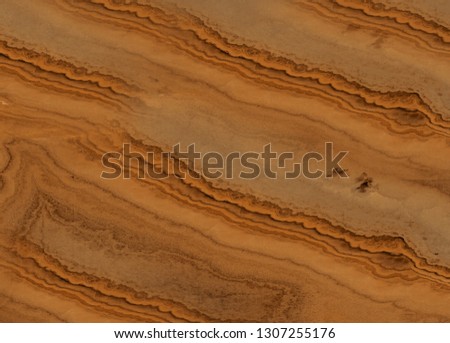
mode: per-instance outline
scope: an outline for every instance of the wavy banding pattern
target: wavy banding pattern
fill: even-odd
[[[450,30],[424,6],[421,10],[388,2],[337,0],[272,2],[140,1],[66,0],[33,2],[7,1],[1,3],[0,68],[3,84],[0,93],[0,258],[0,321],[55,321],[174,322],[265,321],[296,322],[359,321],[448,322],[450,318],[450,181],[448,177],[450,144],[448,86]],[[167,179],[138,178],[138,165],[132,164],[131,179],[101,179],[103,153],[121,150],[124,143],[130,143],[134,152],[168,152],[175,143],[195,144],[203,152],[256,151],[269,142],[279,151],[319,151],[328,140],[349,154],[344,164],[351,178],[272,180],[262,177],[250,181],[235,179],[182,178],[180,173],[166,170]],[[170,162],[186,172],[188,166],[183,159],[161,160],[144,162],[161,171]],[[192,172],[201,174],[201,166],[194,165]]]

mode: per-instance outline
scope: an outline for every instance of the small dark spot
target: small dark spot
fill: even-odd
[[[364,193],[371,188],[372,188],[373,184],[373,179],[370,177],[364,172],[357,178],[357,181],[361,184],[356,189],[362,193]]]

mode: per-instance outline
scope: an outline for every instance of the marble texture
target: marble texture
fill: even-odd
[[[449,322],[450,310],[450,2],[417,0],[212,1],[2,0],[0,4],[0,322],[227,322],[231,321],[282,322]],[[350,178],[295,179],[215,180],[171,177],[161,180],[136,178],[109,180],[101,179],[101,157],[107,151],[120,151],[123,143],[130,142],[136,151],[169,151],[175,143],[194,144],[202,152],[258,151],[270,141],[276,151],[322,151],[325,141],[333,141],[336,150],[350,151],[345,163]],[[371,180],[361,192],[362,175]]]

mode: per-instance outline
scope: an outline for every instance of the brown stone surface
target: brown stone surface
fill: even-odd
[[[308,322],[449,322],[450,314],[450,2],[446,1],[404,0],[214,1],[2,0],[0,9],[0,322],[129,322],[243,321]],[[170,150],[178,141],[184,146],[194,142],[200,152],[258,151],[269,142],[275,151],[323,152],[325,142],[333,142],[335,149],[349,151],[344,164],[350,176],[314,179],[182,179],[174,175],[162,180],[137,178],[135,168],[131,179],[102,180],[102,154],[118,150],[129,141],[136,151]]]

